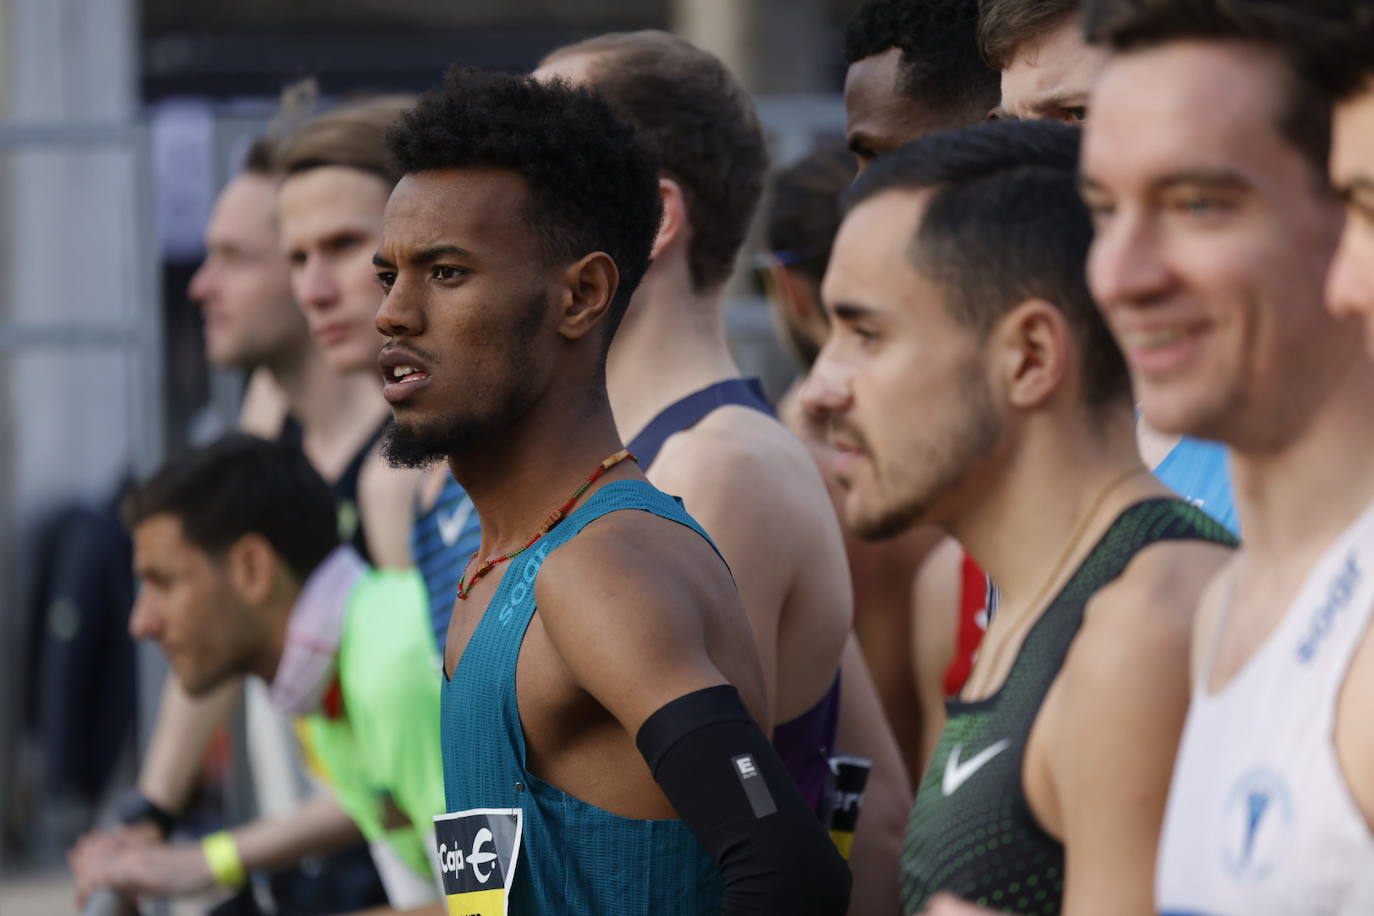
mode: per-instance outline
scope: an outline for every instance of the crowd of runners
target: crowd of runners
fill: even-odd
[[[123,828],[87,835],[69,855],[81,902],[220,894],[220,913],[432,912],[453,914],[1025,914],[1207,916],[1374,915],[1374,27],[1368,0],[863,0],[846,26],[845,138],[774,174],[752,100],[718,58],[667,32],[612,33],[551,51],[529,76],[455,68],[427,94],[356,99],[263,135],[218,199],[191,294],[204,310],[207,358],[249,375],[239,432],[174,457],[125,502],[140,587],[130,630],[164,649],[172,671]],[[244,694],[255,767],[316,788],[263,804],[262,818],[197,838],[176,828],[201,755]],[[724,294],[761,203],[766,250],[756,264],[799,379],[775,405],[735,364],[725,338]]]

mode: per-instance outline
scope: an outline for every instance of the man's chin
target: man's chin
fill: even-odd
[[[390,466],[397,468],[426,468],[445,458],[451,449],[447,437],[437,436],[420,424],[396,420],[389,426],[382,443],[382,455]]]
[[[892,509],[879,509],[850,505],[845,512],[845,521],[850,530],[861,539],[867,541],[880,541],[900,535],[915,525],[917,520],[911,512]]]

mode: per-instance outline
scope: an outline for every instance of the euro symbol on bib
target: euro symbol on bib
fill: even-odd
[[[447,909],[450,916],[505,916],[509,908],[509,900],[522,840],[523,814],[522,809],[474,809],[435,817],[435,836]]]

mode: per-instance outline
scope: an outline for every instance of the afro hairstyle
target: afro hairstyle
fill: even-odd
[[[651,142],[594,92],[559,80],[543,82],[527,77],[454,66],[439,87],[425,94],[388,134],[388,144],[402,174],[441,170],[490,169],[515,171],[525,182],[529,200],[522,215],[537,236],[542,254],[549,264],[567,263],[599,250],[610,256],[619,270],[619,284],[607,315],[606,348],[647,268],[661,218],[657,157]]]

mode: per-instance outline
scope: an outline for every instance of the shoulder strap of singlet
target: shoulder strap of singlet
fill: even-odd
[[[678,523],[697,532],[725,562],[718,548],[708,534],[684,509],[679,499],[668,495],[643,480],[620,480],[603,486],[546,537],[551,539],[550,551],[571,539],[590,523],[612,512],[624,510],[641,510]]]
[[[1182,540],[1200,540],[1232,547],[1237,546],[1237,540],[1222,524],[1197,507],[1176,497],[1158,497],[1144,500],[1131,505],[1119,514],[1052,604],[1069,597],[1084,599],[1119,577],[1140,550],[1156,542]]]
[[[665,408],[647,424],[644,428],[626,447],[635,455],[641,468],[648,470],[665,441],[674,434],[691,428],[720,406],[731,405],[749,407],[771,416],[775,415],[765,396],[760,381],[755,378],[735,378],[719,382],[688,395]]]

